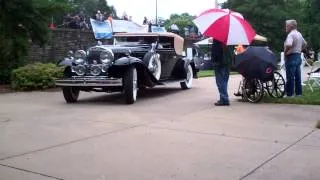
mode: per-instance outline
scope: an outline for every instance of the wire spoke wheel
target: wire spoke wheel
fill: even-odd
[[[276,72],[274,72],[274,77],[272,81],[267,82],[267,91],[270,96],[276,98],[282,98],[285,94],[285,81],[283,77],[280,73]]]

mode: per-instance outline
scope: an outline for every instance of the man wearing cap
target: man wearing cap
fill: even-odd
[[[284,44],[285,61],[286,73],[287,82],[286,83],[286,91],[287,97],[292,97],[294,94],[294,90],[296,96],[300,96],[302,95],[302,91],[301,74],[300,66],[302,62],[301,55],[302,50],[305,49],[307,44],[305,40],[301,34],[297,29],[297,24],[296,20],[287,20],[286,23],[286,31],[288,34]]]

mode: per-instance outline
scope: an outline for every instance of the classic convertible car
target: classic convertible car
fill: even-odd
[[[182,56],[184,40],[178,35],[171,33],[120,33],[115,35],[113,45],[99,45],[89,48],[87,51],[79,50],[74,53],[69,52],[68,58],[66,58],[58,64],[65,67],[64,74],[64,78],[56,80],[56,85],[62,88],[63,95],[67,103],[73,103],[77,101],[79,96],[79,91],[114,92],[123,92],[126,103],[133,104],[137,98],[137,93],[140,88],[153,87],[157,85],[163,85],[169,82],[180,82],[181,89],[188,89],[192,87],[192,83],[193,77],[196,77],[197,70],[194,61]]]

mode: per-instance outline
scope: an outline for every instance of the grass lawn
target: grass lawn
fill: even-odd
[[[214,76],[214,71],[212,70],[200,70],[202,71],[198,72],[198,77],[201,78],[206,77],[210,77]],[[237,72],[230,72],[230,76],[231,75],[239,74]]]
[[[262,102],[268,103],[285,104],[292,104],[311,105],[320,105],[320,89],[314,89],[314,92],[312,92],[306,85],[303,90],[303,96],[298,97],[294,97],[278,99],[267,96],[265,96],[262,100]]]

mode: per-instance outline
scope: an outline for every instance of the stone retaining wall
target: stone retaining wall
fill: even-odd
[[[67,52],[70,50],[86,49],[91,46],[97,44],[97,40],[95,40],[94,36],[92,31],[75,29],[56,29],[50,31],[49,39],[47,44],[43,47],[36,45],[31,45],[29,51],[28,57],[26,58],[28,63],[39,62],[47,63],[48,62],[52,62],[54,63],[66,56]]]

